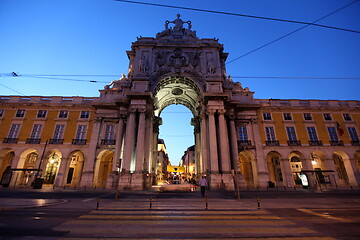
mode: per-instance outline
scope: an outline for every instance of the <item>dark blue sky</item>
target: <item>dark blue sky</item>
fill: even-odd
[[[0,0],[0,95],[25,95],[98,96],[98,90],[127,71],[128,61],[125,51],[130,50],[131,44],[139,36],[153,37],[164,28],[164,20],[174,20],[179,12],[183,21],[191,20],[199,38],[218,38],[229,55],[228,60],[232,60],[303,26],[298,24],[271,21],[184,10],[139,5],[108,0]],[[227,65],[227,74],[234,76],[233,80],[242,82],[243,87],[249,87],[251,91],[255,91],[255,98],[320,99],[359,100],[360,79],[347,79],[360,77],[360,34],[311,26],[302,30],[264,48]],[[146,0],[148,2],[260,16],[312,22],[351,2],[347,0],[251,0],[245,1],[239,0],[221,1],[213,0],[179,1]],[[360,1],[322,20],[318,24],[327,25],[360,31]],[[30,78],[28,74],[41,75],[114,75],[105,77],[52,76],[52,78]],[[286,77],[341,78],[339,79],[311,79],[235,78],[236,77]],[[16,78],[10,76],[11,71],[22,75]],[[90,80],[99,82],[91,84]],[[183,146],[181,153],[187,148]]]

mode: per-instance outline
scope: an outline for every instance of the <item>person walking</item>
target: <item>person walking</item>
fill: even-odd
[[[202,197],[205,197],[205,191],[207,184],[207,180],[206,182],[205,176],[202,176],[202,177],[199,182],[199,183],[201,190]]]

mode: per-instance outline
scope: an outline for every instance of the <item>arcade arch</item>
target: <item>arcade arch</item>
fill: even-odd
[[[112,170],[113,160],[114,156],[114,152],[111,150],[102,150],[98,155],[95,166],[94,185],[97,187],[106,187],[108,178]]]
[[[2,176],[4,172],[7,168],[10,168],[13,162],[13,161],[15,154],[11,149],[6,149],[2,151],[1,150],[0,157],[0,179],[2,179]]]
[[[80,183],[84,162],[84,154],[80,151],[78,150],[71,153],[70,153],[69,157],[69,161],[66,172],[66,179],[64,184],[71,186],[78,186]]]
[[[256,184],[256,178],[255,180],[256,173],[256,169],[255,164],[254,155],[252,152],[248,151],[243,151],[239,153],[238,158],[238,163],[240,172],[243,178],[244,184],[247,187],[254,187]]]
[[[275,184],[276,185],[283,185],[284,180],[282,166],[281,168],[281,163],[282,157],[280,153],[275,151],[272,151],[268,153],[266,158],[269,172],[269,182],[271,182]]]

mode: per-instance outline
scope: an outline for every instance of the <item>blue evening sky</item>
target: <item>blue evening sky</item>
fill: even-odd
[[[153,37],[164,28],[164,20],[174,20],[179,12],[184,21],[191,20],[199,38],[217,38],[229,54],[228,61],[232,60],[303,26],[299,24],[272,21],[185,10],[149,6],[106,0],[0,0],[0,95],[82,96],[91,97],[99,96],[98,90],[115,79],[119,79],[122,73],[127,73],[128,63],[126,51],[130,50],[131,44],[139,36]],[[270,98],[293,99],[321,99],[360,100],[360,34],[312,26],[310,26],[281,40],[231,63],[227,64],[227,73],[255,93],[255,98],[266,99]],[[154,0],[143,0],[147,2],[276,18],[307,22],[312,22],[353,1],[349,0],[228,0],[223,1],[211,0],[174,0],[170,1]],[[162,114],[164,124],[161,128],[160,137],[164,137],[172,163],[176,164],[188,146],[193,144],[193,128],[189,125],[191,114],[184,106],[169,106]],[[360,0],[350,6],[318,22],[320,24],[360,31]],[[337,78],[341,79],[287,79],[265,78],[235,78],[238,77],[264,77]],[[70,76],[73,75],[108,75],[103,77],[97,76]],[[16,72],[20,77],[12,77],[11,72]]]

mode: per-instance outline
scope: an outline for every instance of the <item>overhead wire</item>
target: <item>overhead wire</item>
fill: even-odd
[[[211,13],[218,14],[228,15],[240,17],[255,18],[255,19],[268,20],[282,22],[293,23],[298,24],[309,25],[326,28],[344,31],[356,33],[360,33],[360,31],[348,29],[337,27],[319,24],[312,23],[308,22],[300,21],[285,19],[276,18],[259,16],[245,14],[235,13],[220,11],[211,10],[194,8],[177,6],[161,4],[152,3],[135,1],[123,0],[116,0],[114,1],[129,3],[145,5],[170,8],[178,9],[195,11]],[[354,2],[359,1],[357,0]]]
[[[339,11],[343,10],[344,8],[348,7],[353,4],[359,1],[360,0],[356,0],[352,2],[345,5],[344,6],[337,9],[314,21],[313,22],[299,28],[282,36],[275,39],[267,43],[248,52],[238,57],[227,62],[225,63],[228,64],[229,64],[246,56],[255,52],[272,44],[295,33],[307,27],[314,25],[314,23],[315,23],[329,16],[334,14]]]

